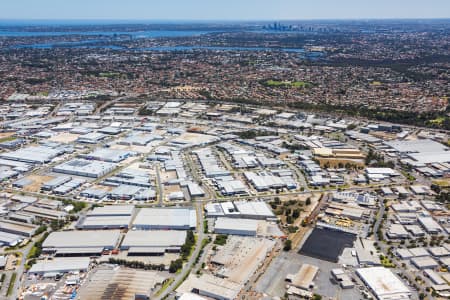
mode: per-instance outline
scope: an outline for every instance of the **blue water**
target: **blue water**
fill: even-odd
[[[77,48],[100,49],[139,51],[159,51],[163,52],[174,51],[189,51],[200,50],[223,51],[275,51],[297,53],[304,57],[315,58],[321,57],[325,53],[306,53],[304,49],[300,48],[279,48],[257,47],[237,47],[205,46],[200,45],[190,46],[160,46],[140,48],[129,48],[117,45],[114,45],[114,40],[109,39],[118,36],[125,35],[134,38],[150,38],[173,37],[179,37],[198,36],[204,34],[215,32],[206,30],[202,31],[182,30],[159,30],[137,31],[105,31],[101,30],[95,31],[30,31],[13,29],[14,28],[0,27],[0,37],[45,37],[72,36],[76,35],[83,36],[104,36],[105,38],[96,38],[77,41],[72,42],[68,41],[59,42],[37,43],[11,46],[10,49],[19,49],[23,48],[38,49],[67,48]]]
[[[131,36],[135,38],[147,38],[170,37],[175,37],[196,36],[212,32],[213,31],[200,31],[178,30],[161,30],[139,31],[16,31],[5,28],[0,28],[0,37],[41,37],[62,36],[79,35],[90,36],[99,35],[108,36],[123,35],[127,35]]]

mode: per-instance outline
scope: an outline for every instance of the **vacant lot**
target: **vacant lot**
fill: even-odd
[[[24,187],[23,190],[27,192],[38,192],[40,189],[42,184],[49,181],[53,179],[55,177],[44,175],[31,175],[26,178],[33,181],[33,183]]]
[[[49,138],[49,141],[57,142],[62,143],[73,143],[79,136],[79,134],[63,133],[62,133]]]

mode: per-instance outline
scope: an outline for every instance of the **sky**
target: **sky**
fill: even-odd
[[[1,0],[0,19],[5,20],[82,20],[86,19],[107,20],[195,20],[199,21],[218,20],[239,20],[243,21],[264,20],[298,20],[321,19],[364,19],[407,18],[450,18],[450,0],[125,0]]]

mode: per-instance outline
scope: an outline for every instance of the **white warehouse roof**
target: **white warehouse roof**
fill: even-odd
[[[96,207],[91,211],[86,214],[89,216],[125,216],[132,215],[134,210],[134,206],[132,205],[108,205],[106,206],[100,207]]]
[[[397,277],[396,277],[392,271],[386,268],[382,267],[372,267],[370,268],[360,268],[356,270],[357,273],[365,283],[372,291],[378,300],[387,300],[406,299],[410,299],[411,292],[405,284]]]
[[[257,220],[247,219],[229,218],[225,218],[221,217],[216,220],[214,227],[214,232],[221,234],[225,234],[246,235],[255,236],[257,232],[259,221]]]
[[[43,248],[86,248],[90,247],[95,248],[101,247],[108,248],[112,248],[116,246],[120,237],[120,230],[101,230],[97,231],[74,231],[52,232],[43,243]]]
[[[29,271],[30,274],[39,273],[37,274],[48,273],[63,273],[80,271],[85,271],[89,268],[90,261],[89,257],[82,257],[80,258],[55,258],[52,260],[43,261],[39,261],[34,264]]]
[[[122,248],[137,247],[161,247],[165,248],[170,247],[177,247],[181,246],[185,243],[186,237],[186,231],[166,230],[152,230],[148,231],[138,230],[133,231],[129,231],[126,235],[121,245]]]
[[[132,225],[138,229],[185,229],[183,230],[191,229],[196,227],[196,212],[194,209],[182,208],[141,208],[137,215]]]

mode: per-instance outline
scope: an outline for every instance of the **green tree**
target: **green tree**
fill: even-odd
[[[292,241],[288,239],[287,239],[284,244],[283,250],[286,251],[290,251],[292,248]]]

